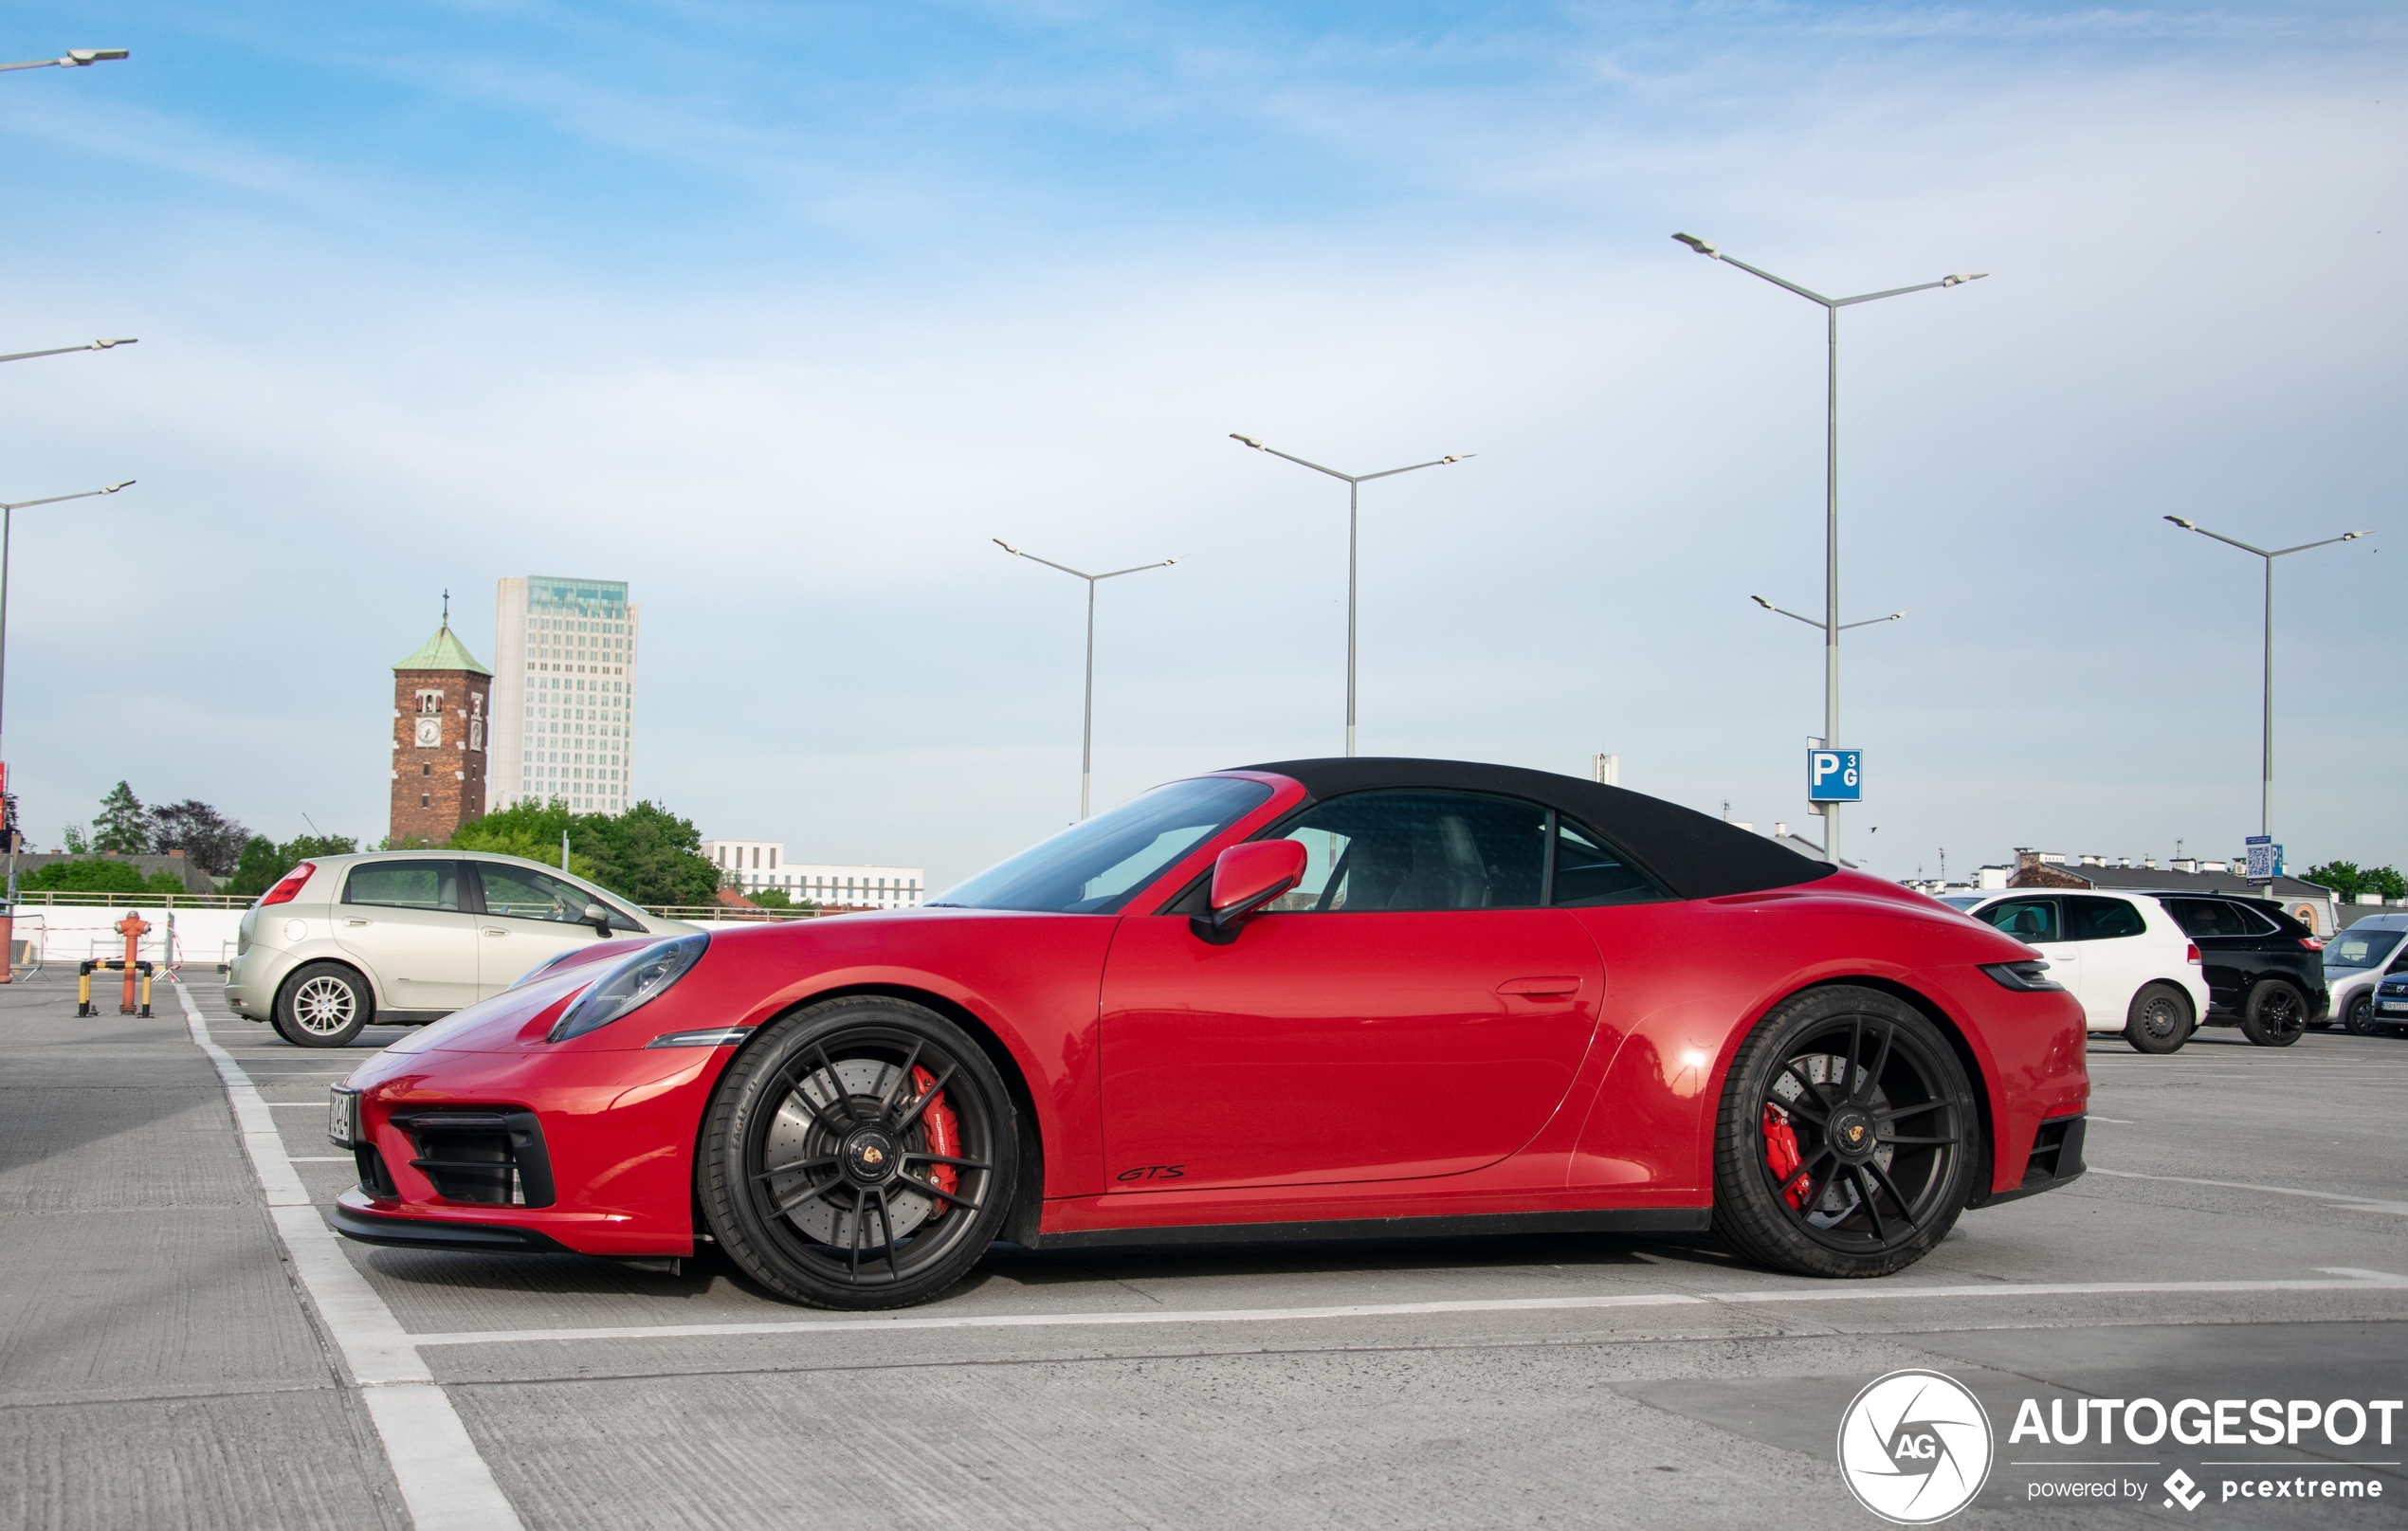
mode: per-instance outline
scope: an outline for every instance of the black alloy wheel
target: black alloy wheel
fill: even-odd
[[[2179,1050],[2188,1040],[2195,1027],[2190,998],[2179,986],[2159,980],[2143,985],[2135,994],[2127,1010],[2127,1023],[2122,1035],[2136,1051],[2150,1054],[2167,1054]]]
[[[924,1008],[896,999],[865,995],[813,1006],[769,1026],[728,1066],[704,1117],[697,1177],[702,1211],[713,1236],[747,1274],[788,1300],[830,1308],[880,1309],[923,1303],[958,1283],[983,1255],[1009,1210],[1016,1176],[1017,1125],[1002,1080],[981,1048],[950,1021]]]
[[[317,962],[302,966],[282,986],[272,1009],[273,1029],[288,1042],[303,1048],[325,1048],[347,1046],[372,1021],[374,1008],[372,990],[358,972],[336,962]]]
[[[2346,1030],[2355,1035],[2369,1038],[2382,1033],[2386,1029],[2378,1025],[2375,1020],[2371,993],[2361,993],[2353,998],[2345,1011],[2344,1024]]]
[[[2306,999],[2291,984],[2278,980],[2265,980],[2256,985],[2248,997],[2240,1027],[2250,1042],[2257,1046],[2276,1048],[2292,1046],[2305,1033],[2308,1010]]]
[[[1919,1011],[1886,993],[1849,985],[1809,990],[1774,1009],[1743,1043],[1726,1082],[1716,1138],[1715,1229],[1740,1254],[1762,1264],[1804,1274],[1852,1278],[1885,1276],[1915,1263],[1946,1234],[1969,1195],[1979,1157],[1979,1121],[1964,1069],[1941,1030]]]

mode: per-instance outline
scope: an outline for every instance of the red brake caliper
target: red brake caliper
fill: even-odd
[[[1768,1102],[1763,1110],[1762,1126],[1766,1146],[1766,1162],[1779,1182],[1787,1182],[1801,1165],[1802,1155],[1793,1128],[1785,1115]],[[1784,1193],[1785,1199],[1794,1207],[1803,1209],[1809,1189],[1807,1181],[1801,1180]]]
[[[925,1132],[927,1151],[940,1156],[958,1157],[958,1120],[940,1093],[930,1102],[920,1119]],[[952,1193],[958,1187],[956,1166],[940,1163],[928,1166],[929,1182],[943,1192]],[[933,1076],[924,1068],[913,1066],[912,1081],[916,1094],[925,1094],[936,1082]],[[939,1198],[930,1215],[932,1219],[943,1215],[952,1204]]]

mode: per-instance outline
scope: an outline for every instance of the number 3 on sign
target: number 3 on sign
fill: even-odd
[[[1816,803],[1849,803],[1861,799],[1862,773],[1861,752],[1855,750],[1821,749],[1808,751],[1809,801]]]

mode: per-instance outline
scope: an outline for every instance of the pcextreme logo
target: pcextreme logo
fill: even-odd
[[[1844,1480],[1860,1504],[1882,1519],[1903,1525],[1925,1525],[1948,1519],[1973,1501],[1988,1477],[1994,1456],[1994,1436],[1985,1411],[1968,1388],[1938,1372],[1909,1369],[1888,1374],[1863,1388],[1844,1412],[1838,1436],[1838,1460]]]

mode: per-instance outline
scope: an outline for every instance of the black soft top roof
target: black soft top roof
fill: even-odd
[[[1681,899],[1707,898],[1794,885],[1829,875],[1837,868],[1789,850],[1763,836],[1661,799],[1554,773],[1474,762],[1395,757],[1339,757],[1275,762],[1231,768],[1284,775],[1301,782],[1314,802],[1359,791],[1414,787],[1486,792],[1541,803],[1606,836]]]

